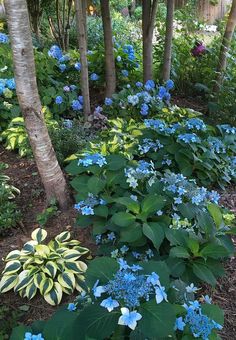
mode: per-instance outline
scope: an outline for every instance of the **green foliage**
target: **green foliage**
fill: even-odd
[[[4,304],[1,304],[0,307],[0,338],[1,340],[5,340],[9,339],[9,335],[10,335],[14,327],[16,327],[18,323],[18,321],[24,314],[24,313],[20,308],[14,309]]]
[[[70,233],[66,231],[57,236],[46,245],[42,243],[47,236],[46,230],[39,228],[31,233],[32,240],[26,243],[21,251],[17,250],[11,251],[4,260],[6,264],[0,284],[0,292],[4,293],[12,289],[22,297],[26,297],[31,300],[39,291],[48,304],[55,305],[60,304],[63,293],[68,294],[72,294],[74,290],[83,291],[83,275],[87,268],[86,264],[78,259],[90,250],[79,246],[80,242],[76,240],[70,240]]]
[[[2,235],[6,233],[9,228],[14,227],[16,226],[19,221],[21,217],[20,213],[17,209],[17,207],[13,200],[14,200],[15,196],[21,192],[17,189],[17,188],[10,184],[9,185],[10,178],[7,176],[3,174],[3,170],[7,168],[7,165],[3,163],[0,163],[0,235]]]
[[[39,223],[40,227],[44,227],[47,223],[50,218],[56,215],[58,209],[56,204],[56,200],[54,198],[50,203],[49,207],[48,207],[41,213],[37,215],[37,222]]]

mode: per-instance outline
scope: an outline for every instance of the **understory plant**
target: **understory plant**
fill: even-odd
[[[84,273],[87,269],[87,265],[83,261],[79,260],[82,256],[88,253],[88,249],[80,246],[80,242],[76,240],[70,240],[70,234],[67,230],[56,236],[55,239],[50,241],[47,245],[43,243],[47,236],[46,230],[39,228],[31,233],[32,240],[25,243],[21,250],[13,250],[4,258],[5,266],[0,283],[0,292],[4,293],[12,289],[22,297],[32,299],[39,291],[48,304],[55,305],[60,304],[63,293],[71,295],[74,290],[81,291],[83,290]]]

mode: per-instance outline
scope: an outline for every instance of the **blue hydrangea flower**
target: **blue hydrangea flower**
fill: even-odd
[[[63,98],[61,96],[57,96],[55,99],[55,103],[58,105],[62,104],[63,102]]]
[[[135,310],[131,312],[130,312],[128,308],[124,307],[121,309],[122,317],[121,315],[118,321],[119,326],[120,325],[124,325],[129,327],[129,328],[133,330],[135,329],[137,325],[137,321],[139,321],[142,317],[142,315],[136,311]]]
[[[78,99],[81,104],[82,106],[84,102],[83,96],[78,96]]]
[[[73,303],[69,303],[67,309],[67,310],[71,311],[75,311],[77,308],[75,304]]]
[[[129,250],[129,249],[130,248],[125,245],[123,245],[120,249],[121,253],[124,254]]]
[[[71,106],[74,111],[80,111],[84,108],[83,107],[80,101],[78,100],[73,100]]]
[[[141,82],[136,82],[136,84],[135,85],[139,88],[143,87],[143,83]]]
[[[155,256],[154,255],[154,254],[152,250],[150,249],[149,249],[145,252],[149,259]]]
[[[165,99],[165,98],[167,94],[166,88],[164,86],[160,86],[158,94],[158,98],[161,100]]]
[[[81,214],[84,215],[88,216],[90,215],[94,215],[94,211],[92,207],[88,206],[85,206],[80,209],[81,210]]]
[[[102,239],[102,235],[100,234],[98,235],[96,235],[95,240],[96,245],[99,245],[101,243]]]
[[[192,283],[188,286],[186,286],[186,289],[185,287],[187,293],[195,293],[200,289],[196,287],[195,288],[194,283]]]
[[[205,131],[207,128],[205,124],[201,119],[197,118],[192,118],[185,121],[185,126],[190,130]]]
[[[73,91],[77,89],[77,86],[75,85],[70,85],[71,92],[72,91]]]
[[[140,114],[143,116],[147,116],[149,112],[149,106],[145,103],[141,105],[141,109]]]
[[[127,45],[129,44],[125,45],[124,44],[123,51],[123,52],[127,54],[128,56],[128,60],[133,61],[135,60],[135,54],[134,49],[132,45]]]
[[[105,98],[105,105],[107,106],[111,106],[113,104],[113,100],[110,98]]]
[[[127,70],[122,70],[121,72],[124,77],[128,77],[129,73]]]
[[[106,292],[106,290],[104,286],[98,286],[99,281],[98,279],[92,289],[93,293],[95,297],[101,297],[101,293],[102,294]]]
[[[90,80],[95,81],[99,80],[99,76],[95,73],[92,73],[90,76]]]
[[[150,283],[154,286],[159,285],[160,287],[160,279],[159,275],[154,272],[152,272],[152,274],[148,276],[147,281],[147,283]]]
[[[49,56],[54,58],[55,59],[60,60],[58,59],[62,58],[63,54],[61,48],[57,45],[53,45],[48,52],[48,54]]]
[[[155,88],[155,82],[152,80],[148,80],[145,84],[145,88],[148,92],[149,91]]]
[[[70,92],[71,88],[70,90],[70,86],[64,86],[63,89],[64,92]]]
[[[166,123],[163,121],[156,119],[146,119],[145,118],[144,123],[147,128],[150,128],[159,132],[165,131],[166,127]]]
[[[10,78],[12,79],[7,79],[6,82],[5,86],[9,89],[11,90],[15,90],[16,88],[16,86],[14,78]]]
[[[231,126],[228,124],[222,124],[224,125],[219,125],[219,128],[225,132],[225,133],[230,134],[236,134],[236,128]]]
[[[9,37],[5,34],[0,32],[0,43],[5,44],[7,44],[9,41]]]
[[[116,238],[115,233],[113,232],[107,234],[107,239],[110,241],[114,241]]]
[[[119,250],[117,249],[115,249],[115,250],[111,252],[111,257],[113,258],[117,258],[119,254]]]
[[[119,306],[119,305],[118,301],[114,300],[110,297],[107,297],[109,298],[103,300],[100,305],[105,308],[110,312],[115,308]]]
[[[76,62],[74,66],[74,67],[77,71],[81,71],[81,63],[80,62]]]
[[[186,326],[185,322],[183,321],[183,317],[178,317],[176,320],[174,330],[178,330],[183,331],[185,326]]]
[[[224,143],[218,138],[216,137],[211,137],[211,136],[207,138],[207,141],[209,145],[211,150],[214,152],[218,153],[218,154],[222,153],[226,153],[226,147]]]
[[[143,138],[142,144],[138,146],[138,150],[139,150],[141,155],[144,154],[148,153],[151,150],[155,151],[155,152],[162,148],[163,148],[163,146],[160,142],[159,140],[154,141],[151,139],[145,138],[144,140]]]
[[[116,58],[119,63],[122,59],[121,56],[117,56],[117,58]]]
[[[34,335],[30,332],[26,332],[24,336],[24,340],[44,340],[44,339],[41,333],[37,334],[39,335]]]
[[[155,292],[156,303],[158,304],[162,302],[164,299],[167,303],[168,302],[167,297],[167,295],[165,291],[165,287],[159,286],[160,287],[156,287]]]
[[[127,102],[133,105],[131,106],[134,106],[138,104],[139,102],[139,97],[136,95],[129,95],[127,99],[129,101]]]
[[[178,135],[178,136],[177,140],[180,141],[184,142],[186,144],[196,143],[200,143],[201,141],[199,137],[194,133],[185,133],[187,134],[182,134]]]
[[[166,90],[168,91],[173,89],[174,87],[174,83],[170,78],[166,83]]]
[[[84,158],[79,159],[78,164],[79,165],[84,165],[82,166],[87,167],[91,165],[99,165],[97,166],[101,167],[108,163],[107,162],[105,157],[98,153],[94,153],[96,154],[86,154],[85,153]]]
[[[73,121],[69,119],[64,119],[63,122],[63,126],[68,129],[72,129],[73,125]]]

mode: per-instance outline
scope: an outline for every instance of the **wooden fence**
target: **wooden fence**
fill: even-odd
[[[232,2],[232,0],[219,0],[217,5],[211,5],[210,0],[198,0],[198,3],[197,8],[199,17],[208,23],[211,24],[215,23],[216,20],[221,19],[222,19],[227,12]]]

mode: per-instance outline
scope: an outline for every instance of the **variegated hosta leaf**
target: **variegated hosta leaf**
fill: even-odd
[[[10,275],[17,272],[18,271],[19,271],[22,266],[20,261],[16,260],[12,261],[7,262],[7,263],[3,271],[3,274],[6,275]]]
[[[87,270],[87,266],[84,262],[80,261],[68,261],[64,262],[64,265],[65,269],[71,272],[76,273],[76,274],[85,272]]]
[[[24,250],[26,255],[30,253],[31,254],[35,252],[35,246],[38,245],[38,242],[33,240],[31,241],[30,241],[24,244],[23,249]]]
[[[63,252],[65,252],[69,249],[66,247],[61,247],[57,249],[57,253],[61,255],[65,253]]]
[[[76,286],[75,284],[75,286],[76,290],[80,292],[85,291],[88,289],[86,283],[85,284],[85,279],[83,275],[75,275]]]
[[[52,261],[48,261],[46,265],[45,264],[44,272],[48,274],[50,277],[55,278],[58,268],[58,266]]]
[[[53,252],[49,254],[47,258],[49,259],[47,260],[55,260],[60,258],[60,255],[55,252]]]
[[[68,294],[66,295],[71,295],[73,293],[74,289],[69,289],[65,287],[61,286],[63,293]]]
[[[80,256],[81,258],[81,253],[79,251],[72,249],[70,250],[68,250],[63,253],[63,258],[66,260],[73,260],[71,261],[77,260]]]
[[[0,293],[4,293],[10,290],[17,284],[18,280],[18,275],[14,275],[6,276],[8,275],[4,276],[3,276],[0,282]]]
[[[29,272],[29,275],[32,276],[33,276],[40,271],[40,269],[37,265],[37,267],[33,266],[29,266],[28,268]]]
[[[59,242],[55,240],[51,240],[48,244],[48,246],[51,250],[56,252],[59,247],[60,249],[60,245],[61,246]]]
[[[59,283],[57,282],[55,282],[52,289],[51,290],[48,294],[44,295],[44,298],[49,304],[54,306],[57,305],[61,302],[63,292],[61,287]]]
[[[34,260],[35,264],[37,265],[41,265],[45,262],[44,261],[43,259],[39,257],[35,257]]]
[[[40,283],[46,278],[46,276],[44,272],[40,272],[34,275],[34,283],[38,289],[40,287]]]
[[[4,260],[5,261],[9,261],[16,260],[20,258],[21,252],[18,250],[14,250],[12,251],[8,254]]]
[[[34,254],[41,256],[45,258],[47,258],[47,257],[50,253],[50,249],[49,247],[45,245],[40,244],[36,246],[35,245],[35,249],[36,253]]]
[[[21,272],[18,277],[18,281],[15,287],[14,286],[14,290],[15,292],[19,291],[24,288],[33,281],[34,277],[29,275],[29,270],[25,270]]]
[[[74,289],[75,287],[75,278],[73,273],[68,272],[64,272],[64,273],[58,275],[58,281],[60,284],[62,286],[69,289]]]
[[[65,242],[70,239],[71,235],[70,232],[66,231],[65,231],[61,233],[55,237],[55,241],[56,240],[61,243]]]
[[[89,252],[89,249],[88,249],[84,247],[77,246],[73,248],[78,251],[79,251],[81,255],[83,255]]]
[[[64,242],[64,246],[65,244],[68,248],[68,246],[75,247],[73,246],[78,246],[82,243],[80,241],[76,240],[69,240],[71,241]]]
[[[24,270],[28,269],[29,266],[33,263],[34,263],[34,259],[32,256],[30,259],[29,257],[27,261],[25,261],[25,263],[23,264],[23,268]]]
[[[52,279],[47,277],[41,281],[40,286],[39,284],[40,293],[43,295],[47,294],[48,293],[49,293],[52,288],[54,283]]]
[[[25,290],[25,294],[28,299],[32,299],[36,294],[37,292],[37,288],[35,284],[34,283],[33,281],[32,283],[27,286]]]
[[[46,240],[47,235],[47,231],[46,230],[41,228],[38,228],[34,230],[31,235],[32,239],[33,240],[38,241],[36,242],[41,243],[45,238]]]

